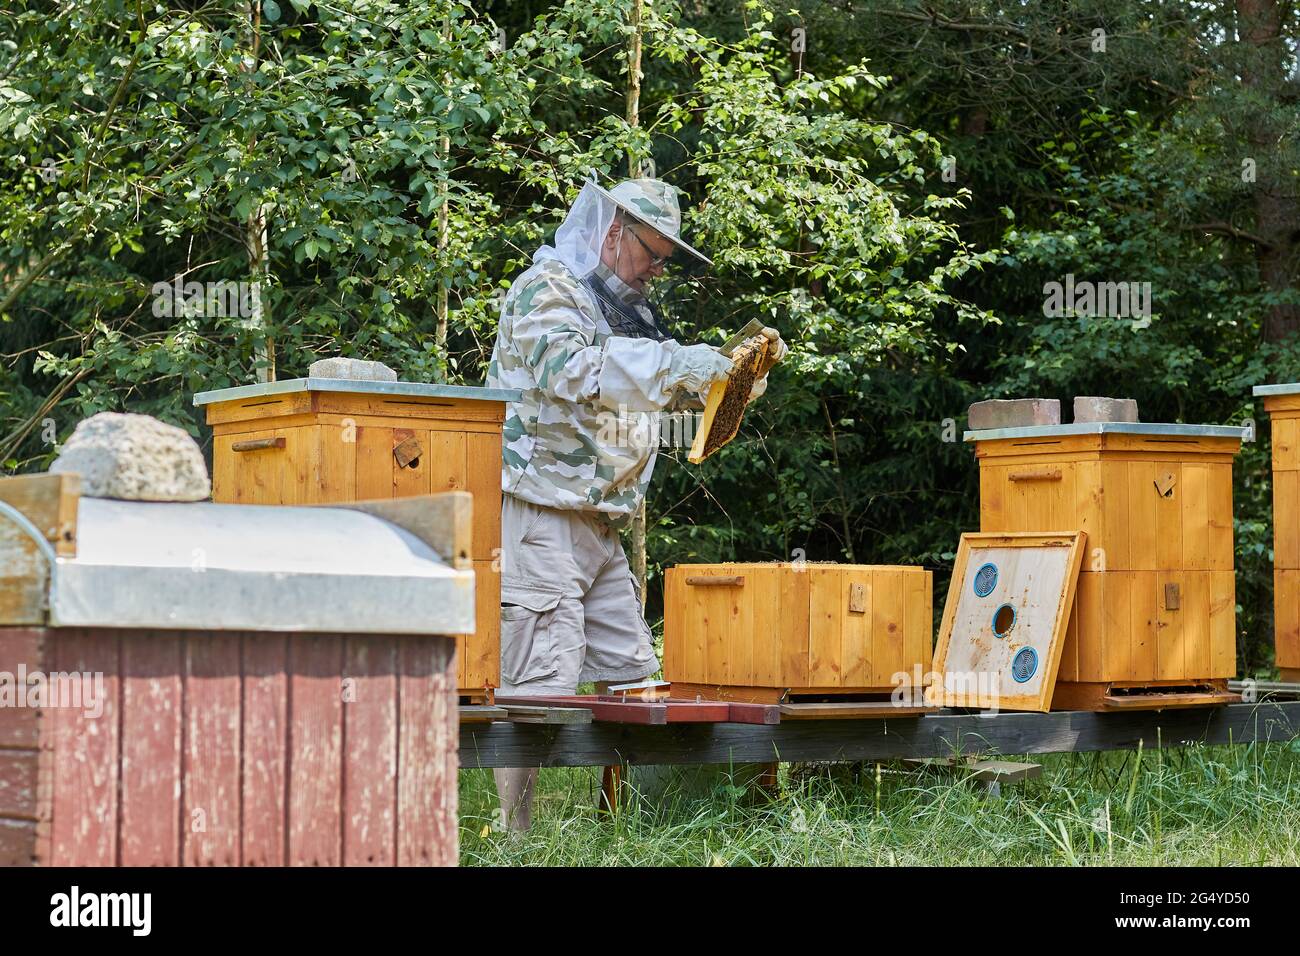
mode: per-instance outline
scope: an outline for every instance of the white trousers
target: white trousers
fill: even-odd
[[[502,505],[501,695],[550,695],[575,693],[579,683],[591,681],[634,681],[654,674],[660,669],[637,589],[617,531],[600,518],[585,512],[542,507],[507,494]]]

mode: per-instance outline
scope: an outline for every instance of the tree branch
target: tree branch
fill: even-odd
[[[60,258],[72,247],[72,243],[66,239],[52,250],[31,269],[21,277],[10,291],[0,302],[0,315],[4,314],[27,288],[40,277]]]
[[[949,19],[935,12],[929,14],[913,13],[908,11],[883,9],[877,11],[879,14],[928,24],[958,31],[996,33],[1010,34],[1025,39],[1028,35],[1025,30],[1008,24],[994,23],[967,23]]]
[[[1243,239],[1257,245],[1267,248],[1277,248],[1277,244],[1271,240],[1238,228],[1226,222],[1217,221],[1205,223],[1191,224],[1181,227],[1187,230],[1197,230],[1230,236],[1234,238]]]

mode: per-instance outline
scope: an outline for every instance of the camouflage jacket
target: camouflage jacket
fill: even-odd
[[[505,297],[486,385],[521,390],[522,400],[507,405],[503,436],[502,491],[541,506],[595,512],[619,528],[636,512],[650,482],[659,447],[658,411],[703,407],[697,396],[666,387],[669,365],[679,343],[614,335],[595,297],[558,259],[537,261],[514,282]]]

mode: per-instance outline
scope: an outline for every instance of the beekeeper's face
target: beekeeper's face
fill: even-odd
[[[676,247],[648,226],[626,219],[619,218],[611,225],[602,254],[602,261],[625,283],[635,290],[644,294],[646,284],[652,279],[662,274]]]

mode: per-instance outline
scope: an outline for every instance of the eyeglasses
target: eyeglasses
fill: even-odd
[[[664,267],[672,257],[675,251],[671,251],[665,256],[656,255],[653,249],[631,228],[625,226],[624,230],[632,235],[642,247],[650,258],[650,263],[652,268]]]

